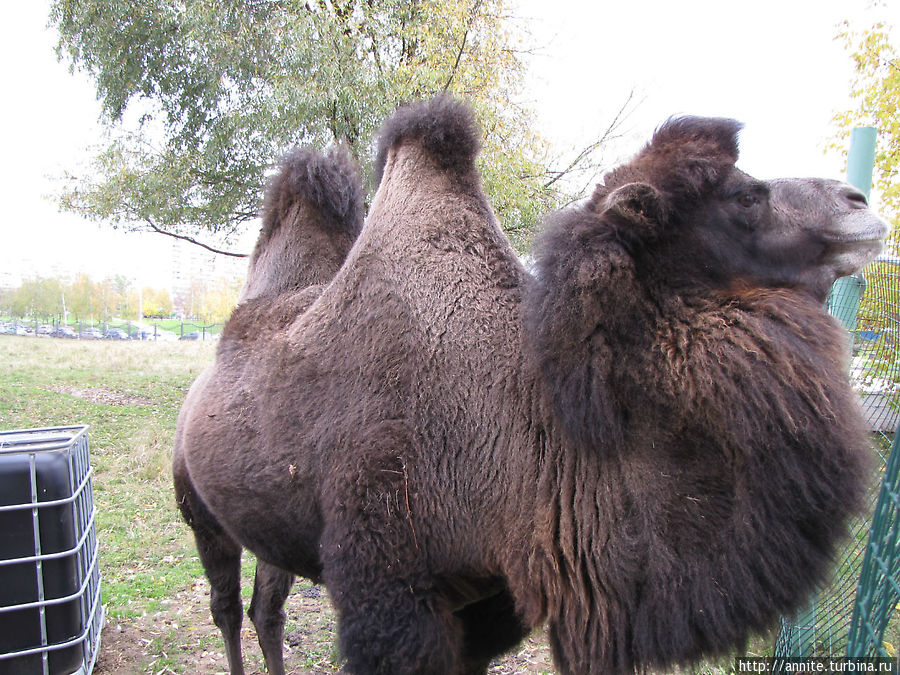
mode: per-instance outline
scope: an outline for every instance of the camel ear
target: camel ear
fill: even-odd
[[[641,182],[635,182],[626,184],[610,192],[600,206],[603,215],[611,217],[616,223],[636,227],[642,230],[661,224],[665,219],[665,207],[663,198],[659,191],[650,184]]]

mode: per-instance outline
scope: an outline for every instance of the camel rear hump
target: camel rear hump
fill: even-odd
[[[340,267],[362,228],[364,213],[362,187],[355,162],[345,148],[335,147],[323,154],[311,148],[299,147],[286,154],[267,188],[262,207],[263,225],[250,261],[247,281],[240,300],[273,295],[329,282]]]
[[[346,149],[337,145],[324,155],[308,147],[296,148],[285,155],[266,192],[263,208],[264,225],[260,237],[261,243],[291,217],[291,212],[305,201],[322,213],[323,218],[312,226],[346,232],[355,236],[361,227],[363,218],[362,188],[354,161]]]

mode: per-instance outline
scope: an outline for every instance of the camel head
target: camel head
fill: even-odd
[[[583,447],[608,447],[616,430],[607,423],[616,404],[608,397],[611,364],[618,362],[601,356],[607,351],[619,353],[626,348],[652,351],[664,306],[694,305],[698,297],[723,306],[750,290],[779,292],[818,310],[835,278],[854,272],[878,254],[887,231],[885,223],[869,210],[861,192],[843,183],[818,179],[758,180],[737,169],[739,123],[731,119],[686,117],[669,119],[633,159],[606,174],[587,204],[551,215],[536,247],[535,281],[529,288],[526,305],[529,350],[544,378],[547,395],[572,440]]]
[[[631,162],[607,174],[603,185],[598,187],[588,206],[606,223],[649,264],[662,266],[666,279],[676,288],[696,283],[726,287],[738,285],[804,288],[822,301],[836,278],[854,273],[880,253],[888,226],[868,208],[866,197],[856,188],[838,181],[811,179],[757,180],[736,168],[738,122],[726,119],[686,117],[669,120]]]

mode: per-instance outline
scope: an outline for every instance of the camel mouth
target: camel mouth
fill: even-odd
[[[840,246],[849,246],[858,245],[862,246],[877,245],[882,246],[889,231],[889,226],[884,220],[867,210],[860,209],[853,211],[842,219],[840,223],[840,229],[823,232],[824,240],[830,244]]]
[[[829,257],[853,259],[857,261],[853,266],[860,268],[879,255],[884,247],[884,238],[858,237],[860,238],[848,238],[828,241]]]
[[[825,258],[836,277],[846,276],[857,273],[872,261],[876,259],[883,249],[883,240],[877,239],[864,240],[866,241],[849,242],[835,245]]]
[[[887,223],[870,211],[862,209],[855,209],[838,220],[836,229],[823,232],[822,236],[826,247],[825,258],[826,263],[838,277],[856,273],[877,257],[882,252],[889,229]]]
[[[836,246],[850,246],[861,245],[859,246],[876,245],[883,246],[885,239],[884,235],[870,234],[866,233],[850,236],[840,236],[826,237],[827,243]]]

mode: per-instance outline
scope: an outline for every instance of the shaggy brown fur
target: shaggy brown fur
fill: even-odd
[[[867,441],[845,374],[842,333],[820,308],[821,282],[860,266],[878,250],[885,227],[842,185],[817,181],[762,183],[735,170],[737,125],[721,120],[678,119],[665,125],[636,159],[610,175],[588,206],[558,215],[547,226],[536,279],[529,278],[490,212],[473,163],[478,136],[468,108],[450,98],[405,108],[386,128],[381,155],[382,179],[365,226],[337,275],[302,315],[273,321],[264,341],[229,326],[214,367],[181,417],[186,466],[197,492],[224,531],[274,566],[325,581],[337,610],[345,672],[360,674],[484,674],[491,658],[516,644],[531,628],[546,621],[560,673],[620,673],[721,653],[800,604],[823,575],[832,549],[860,495]]]
[[[290,324],[310,306],[339,269],[362,226],[362,195],[356,167],[347,151],[333,148],[326,156],[302,147],[286,155],[267,189],[263,210],[263,226],[249,265],[247,280],[239,304],[225,328],[217,357],[218,364],[205,371],[193,385],[182,408],[177,427],[173,466],[176,499],[186,522],[193,528],[199,554],[211,583],[211,609],[215,621],[223,633],[232,673],[243,673],[239,632],[241,623],[240,572],[241,545],[223,527],[196,492],[187,469],[186,455],[208,452],[202,439],[185,440],[184,431],[193,408],[204,405],[207,384],[223,364],[242,357],[244,365],[252,365],[254,353],[272,334]],[[266,562],[262,557],[258,560],[253,596],[248,612],[255,624],[269,673],[283,674],[282,640],[285,617],[282,607],[293,582],[293,574]]]

